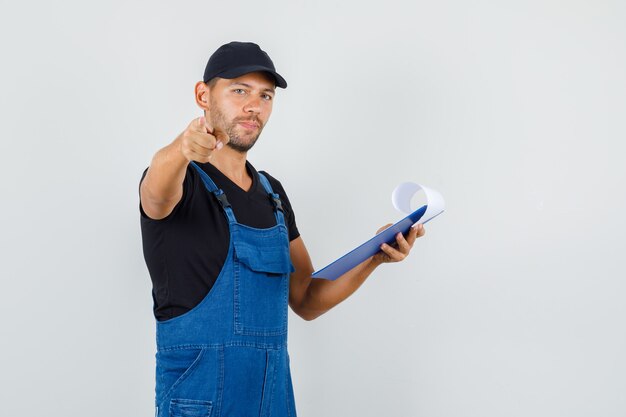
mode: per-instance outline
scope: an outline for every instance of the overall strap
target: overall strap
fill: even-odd
[[[226,215],[228,219],[229,223],[237,223],[231,206],[227,199],[226,194],[220,189],[216,185],[205,171],[200,168],[193,160],[190,164],[199,174],[207,190],[213,194],[220,204]]]
[[[278,224],[285,225],[284,216],[284,212],[280,198],[278,194],[274,192],[268,180],[262,173],[258,172],[259,178],[261,183],[271,199],[274,206],[274,210],[276,219]]]

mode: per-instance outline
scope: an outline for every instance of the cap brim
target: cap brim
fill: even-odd
[[[221,72],[214,76],[229,79],[235,78],[252,72],[265,72],[269,74],[274,77],[276,86],[282,88],[286,88],[287,84],[286,80],[280,75],[276,72],[270,68],[264,66],[256,65],[249,66],[243,66],[229,69],[229,70]]]

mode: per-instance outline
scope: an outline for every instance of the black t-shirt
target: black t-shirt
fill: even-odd
[[[142,235],[144,256],[153,284],[154,313],[157,320],[166,320],[180,315],[192,309],[208,294],[224,264],[228,251],[230,237],[227,218],[217,200],[205,187],[198,173],[189,165],[184,179],[182,199],[165,219],[154,220],[147,217],[140,205]],[[198,164],[225,193],[239,223],[258,228],[269,228],[276,224],[273,204],[258,178],[257,172],[250,163],[246,161],[246,168],[252,179],[252,186],[248,192],[241,189],[210,163]],[[264,172],[274,191],[281,199],[290,241],[296,239],[299,235],[291,205],[280,182]]]

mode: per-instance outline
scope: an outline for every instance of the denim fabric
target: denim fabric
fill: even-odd
[[[279,200],[275,211],[277,225],[268,229],[257,229],[237,223],[233,211],[208,175],[200,168],[192,163],[201,176],[207,190],[221,199],[225,214],[229,218],[230,244],[226,261],[212,289],[196,307],[182,315],[156,324],[157,349],[156,358],[156,417],[252,417],[291,417],[296,415],[287,348],[287,316],[289,276],[293,269],[289,255],[289,238]],[[278,199],[266,178],[259,174],[261,182],[271,198]]]

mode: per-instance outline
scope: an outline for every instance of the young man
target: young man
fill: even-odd
[[[153,284],[154,311],[157,321],[156,416],[296,416],[287,349],[287,304],[303,319],[313,320],[350,296],[381,263],[401,261],[408,255],[416,238],[425,234],[422,226],[414,228],[405,236],[398,234],[396,246],[383,245],[380,252],[335,281],[312,279],[313,267],[305,245],[297,229],[292,209],[282,185],[267,173],[257,172],[247,160],[247,151],[254,145],[271,114],[276,87],[286,88],[287,83],[277,72],[269,56],[253,43],[232,42],[220,47],[209,59],[202,81],[195,85],[195,100],[205,115],[194,120],[173,142],[156,153],[140,184],[141,218],[144,253]]]

